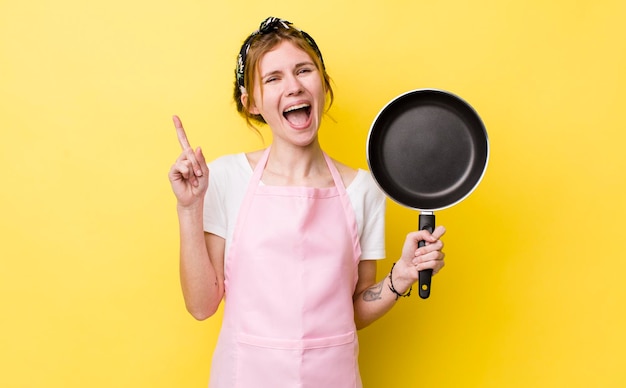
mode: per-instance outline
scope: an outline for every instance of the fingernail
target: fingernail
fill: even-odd
[[[203,175],[202,170],[198,169],[196,172],[196,175],[199,176],[199,177]]]

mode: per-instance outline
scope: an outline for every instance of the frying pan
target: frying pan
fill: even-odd
[[[489,143],[485,126],[476,111],[464,100],[452,93],[436,89],[417,89],[399,95],[384,106],[373,121],[367,140],[367,160],[372,175],[379,186],[387,196],[399,204],[419,211],[419,230],[425,229],[432,233],[435,227],[435,217],[433,212],[455,205],[467,197],[481,181],[486,169],[489,153]],[[419,271],[419,295],[423,300],[430,296],[432,269]],[[424,246],[424,241],[419,241],[419,247]]]

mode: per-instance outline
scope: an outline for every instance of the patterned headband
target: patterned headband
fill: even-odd
[[[246,58],[252,42],[253,38],[259,35],[267,34],[280,29],[288,29],[292,28],[292,23],[288,21],[274,17],[267,17],[261,24],[258,30],[254,32],[244,41],[237,59],[236,76],[237,84],[244,93],[244,79]],[[306,42],[311,46],[319,58],[323,68],[325,71],[325,67],[322,55],[317,45],[311,36],[302,30],[296,30],[301,33]]]

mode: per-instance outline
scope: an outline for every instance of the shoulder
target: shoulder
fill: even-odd
[[[336,168],[342,178],[344,185],[346,188],[350,186],[358,175],[359,170],[342,163],[332,158],[332,161]]]
[[[244,153],[238,153],[236,154],[230,154],[219,157],[208,163],[209,173],[209,191],[221,192],[225,194],[237,190],[246,185],[252,175],[252,171]]]
[[[245,171],[250,169],[246,157],[245,153],[239,153],[235,154],[230,154],[219,157],[215,159],[208,163],[210,174],[227,174],[238,171]]]
[[[341,176],[344,182],[346,189],[350,196],[354,198],[362,196],[365,201],[370,202],[377,202],[384,201],[385,196],[369,171],[359,168],[353,168],[334,159],[332,159],[333,162]]]
[[[265,149],[262,149],[258,150],[242,154],[243,158],[252,171],[253,170],[258,162],[262,157],[265,151]]]
[[[374,198],[378,198],[380,199],[385,197],[384,194],[375,181],[372,175],[369,171],[361,169],[357,169],[353,181],[347,189],[349,191],[363,192]]]

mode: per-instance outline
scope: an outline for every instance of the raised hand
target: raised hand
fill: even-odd
[[[433,275],[440,271],[445,265],[444,259],[445,255],[442,251],[443,247],[443,243],[441,239],[445,232],[444,226],[437,226],[431,235],[427,230],[422,230],[408,233],[403,246],[401,258],[396,263],[393,270],[393,277],[394,288],[401,293],[405,293],[413,283],[417,282],[420,270],[433,269]],[[425,246],[418,248],[418,243],[422,240],[426,242]]]
[[[179,206],[184,207],[190,207],[202,204],[208,185],[208,181],[209,171],[204,156],[200,147],[192,149],[187,137],[181,121],[178,116],[173,116],[173,120],[182,152],[170,169],[168,176]]]

